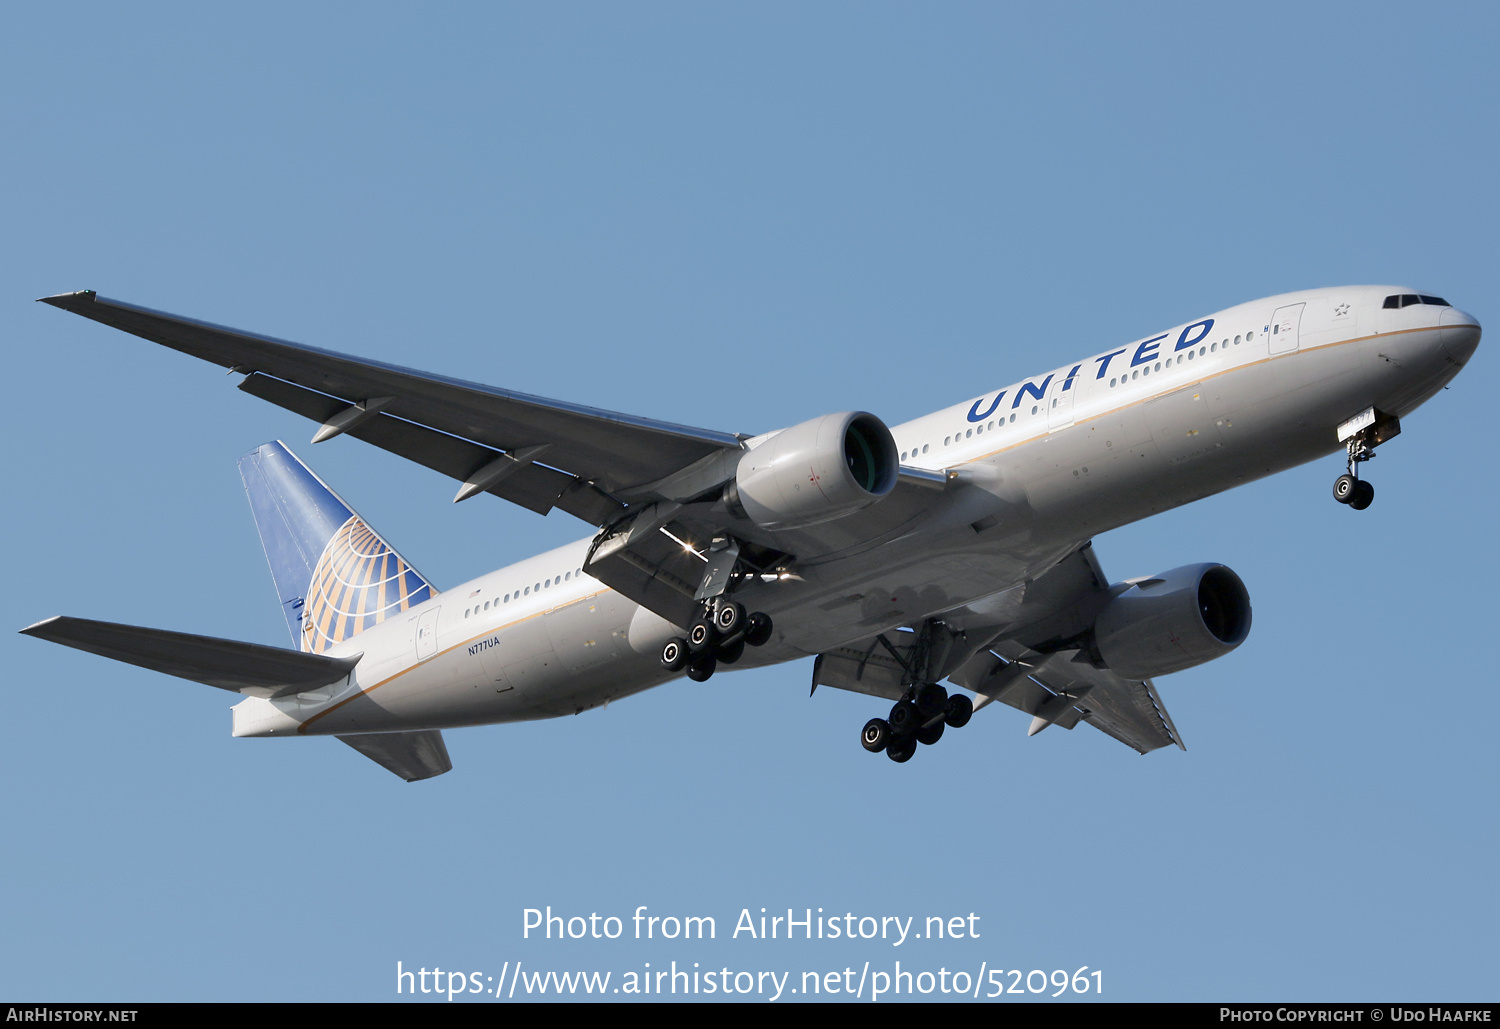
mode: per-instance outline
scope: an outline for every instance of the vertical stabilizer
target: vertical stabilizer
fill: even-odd
[[[287,624],[297,648],[316,654],[424,601],[436,593],[424,578],[279,441],[263,445],[239,459],[238,465]]]

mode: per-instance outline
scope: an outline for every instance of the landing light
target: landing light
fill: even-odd
[[[693,544],[677,536],[663,526],[659,531],[680,545],[686,553],[693,554],[706,562],[707,558],[697,550]]]

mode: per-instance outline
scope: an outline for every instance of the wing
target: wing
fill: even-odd
[[[1089,543],[1084,545],[1040,576],[979,603],[940,615],[952,657],[936,673],[982,696],[978,707],[996,699],[1033,716],[1029,731],[1032,735],[1053,724],[1070,729],[1083,720],[1143,754],[1173,744],[1185,748],[1151,680],[1129,680],[1090,662],[1086,644],[1094,613],[1110,589]],[[908,650],[899,633],[859,641],[820,655],[814,669],[813,686],[826,685],[894,700],[903,695],[904,664]]]
[[[346,433],[463,482],[454,501],[487,492],[544,514],[556,507],[602,529],[586,567],[591,574],[632,600],[683,626],[693,619],[710,541],[727,531],[747,544],[740,556],[751,569],[785,568],[794,556],[803,560],[877,546],[908,531],[963,491],[963,484],[945,473],[903,468],[893,493],[856,515],[796,532],[773,532],[733,518],[719,499],[719,488],[732,477],[748,437],[620,414],[366,360],[152,310],[81,291],[44,298],[43,302],[244,374],[239,389],[322,423],[313,442]]]
[[[1173,744],[1185,748],[1151,680],[1129,680],[1091,662],[1086,646],[1096,612],[1110,589],[1091,544],[1086,544],[1043,575],[1017,589],[1001,603],[1009,622],[979,653],[954,674],[953,680],[991,700],[999,700],[1033,715],[1031,735],[1054,723],[1070,729],[1081,719],[1143,754]]]
[[[1143,754],[1173,744],[1186,750],[1151,680],[1130,680],[1091,664],[1079,650],[1042,654],[1010,641],[1002,641],[952,679],[991,700],[998,700],[1034,716],[1029,731],[1030,736],[1055,723],[1071,730],[1081,719]]]
[[[723,451],[739,452],[743,440],[737,435],[687,427],[567,403],[366,360],[151,310],[83,291],[42,298],[49,304],[246,375],[240,389],[322,423],[315,441],[345,432],[465,483],[455,501],[486,491],[543,514],[555,507],[602,526],[626,508],[621,497]]]

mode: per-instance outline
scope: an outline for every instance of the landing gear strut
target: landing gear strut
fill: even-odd
[[[685,638],[673,638],[664,645],[660,658],[663,668],[673,672],[685,670],[689,678],[702,683],[711,677],[719,664],[733,664],[741,658],[746,646],[761,647],[770,640],[773,627],[771,617],[761,612],[747,612],[744,605],[730,599],[727,592],[748,574],[739,559],[739,544],[731,539],[714,540],[709,555],[708,569],[696,597],[700,604],[698,617],[692,623]]]
[[[957,639],[948,628],[929,621],[921,625],[908,655],[901,654],[882,636],[878,639],[905,668],[906,690],[885,719],[875,718],[867,722],[861,731],[861,744],[869,753],[885,752],[892,761],[903,764],[915,754],[918,744],[932,745],[938,742],[947,727],[958,729],[966,725],[973,713],[972,702],[963,694],[950,695],[935,679],[946,673]]]
[[[1375,492],[1373,485],[1359,477],[1359,465],[1376,457],[1375,447],[1400,433],[1400,422],[1394,416],[1386,415],[1372,407],[1344,423],[1340,428],[1340,434],[1347,451],[1347,472],[1336,479],[1333,488],[1333,499],[1356,510],[1365,510],[1373,502]]]
[[[1372,484],[1358,477],[1358,465],[1376,456],[1374,448],[1365,443],[1362,436],[1355,436],[1348,440],[1346,446],[1348,453],[1348,472],[1338,477],[1333,485],[1333,493],[1335,500],[1356,510],[1362,510],[1369,507],[1374,497],[1374,488]]]

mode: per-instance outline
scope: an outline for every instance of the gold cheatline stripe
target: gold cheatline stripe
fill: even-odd
[[[478,640],[547,613],[613,590],[608,587],[592,594],[587,594],[577,599],[497,627],[463,641],[434,655],[425,661],[420,661],[340,702],[314,715],[299,725],[297,732],[302,735],[307,727],[326,715],[398,678],[425,663],[461,647],[465,647]],[[1382,333],[1303,348],[1280,355],[1274,355],[1201,377],[1196,381],[1200,382],[1282,358],[1293,357],[1308,351],[1361,342],[1374,339],[1418,332],[1440,331],[1441,325]],[[1143,398],[1107,410],[1082,421],[1074,421],[1069,427],[1085,424],[1089,422],[1143,403],[1182,388],[1178,385]],[[972,464],[1051,434],[1047,433],[1040,436],[1031,437],[965,461],[961,464]]]
[[[366,695],[417,668],[454,650],[469,646],[479,640],[530,620],[601,595],[606,592],[614,592],[612,588],[604,588],[499,626],[478,634],[405,668],[386,679],[374,684],[312,716],[298,726],[297,734],[303,734],[306,727],[343,706]]]

